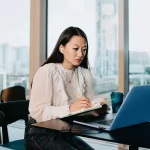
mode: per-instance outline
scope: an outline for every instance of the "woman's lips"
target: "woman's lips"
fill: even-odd
[[[81,59],[76,59],[77,62],[81,62]]]

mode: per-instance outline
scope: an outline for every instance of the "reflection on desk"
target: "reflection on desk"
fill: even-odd
[[[68,123],[64,121],[57,119],[54,119],[46,121],[33,124],[32,125],[32,126],[44,128],[53,130],[57,130],[63,132],[70,132],[71,128],[71,125]]]

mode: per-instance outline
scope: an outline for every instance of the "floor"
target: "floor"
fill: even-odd
[[[89,143],[95,150],[127,150],[128,148],[128,146],[126,145],[121,145],[120,143],[120,145],[113,143],[101,141],[91,139],[85,138],[82,137],[82,139]],[[16,140],[21,139],[24,137],[24,130],[25,128],[24,121],[20,120],[20,121],[14,123],[8,126],[9,136],[9,140],[12,141]],[[148,149],[140,148],[140,150],[146,150]]]

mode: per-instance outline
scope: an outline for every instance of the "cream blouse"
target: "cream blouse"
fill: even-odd
[[[85,69],[80,67],[75,68],[75,70],[70,70],[64,69],[62,65],[57,63],[49,63],[39,68],[34,77],[32,87],[30,98],[29,109],[30,114],[32,118],[33,118],[38,122],[49,120],[51,119],[55,119],[69,114],[69,105],[75,102],[79,97],[84,96],[85,96],[91,99],[95,96],[94,95],[92,84],[92,79],[91,74],[89,69]]]

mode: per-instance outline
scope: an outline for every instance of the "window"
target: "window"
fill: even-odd
[[[28,97],[29,85],[29,43],[30,33],[29,35],[30,29],[29,31],[30,23],[30,0],[12,0],[14,1],[8,0],[0,0],[0,11],[1,9],[0,18],[1,21],[0,26],[0,91],[5,88],[10,87],[16,85],[20,85],[26,88],[26,93]]]
[[[118,1],[116,0],[75,0],[49,0],[48,3],[48,58],[51,53],[60,34],[64,29],[70,26],[76,26],[81,28],[87,35],[89,43],[89,59],[90,65],[94,79],[95,83],[95,90],[97,94],[100,94],[106,98],[109,98],[110,91],[116,91],[118,88],[118,48],[117,43],[118,39]]]
[[[134,0],[130,0],[129,3],[129,44],[130,42],[129,49],[129,80],[130,80],[129,84],[130,88],[135,85],[139,85],[150,84],[150,47],[149,43],[150,35],[150,30],[149,25],[150,27],[150,21],[149,17],[150,11],[149,7],[150,5],[150,1],[148,0],[140,0],[138,1]]]

